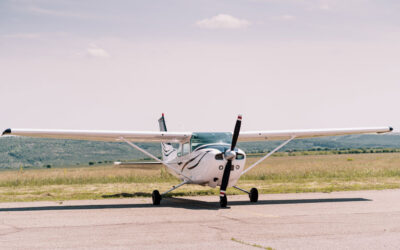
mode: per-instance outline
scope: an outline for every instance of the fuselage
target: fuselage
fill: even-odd
[[[220,186],[221,184],[224,169],[227,163],[227,160],[224,153],[230,150],[231,133],[194,133],[188,142],[180,144],[178,149],[173,148],[172,145],[163,146],[164,161],[176,169],[178,169],[182,174],[191,178],[191,184],[206,185],[212,187]],[[245,166],[246,156],[243,150],[235,148],[236,157],[232,161],[231,173],[228,186],[234,186],[238,180]],[[183,179],[182,175],[180,176],[175,172],[167,168],[171,174]]]

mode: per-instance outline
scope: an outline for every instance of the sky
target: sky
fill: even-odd
[[[0,8],[0,128],[102,129],[111,130],[158,130],[157,118],[164,112],[169,131],[232,131],[238,114],[243,114],[242,130],[259,130],[393,126],[398,132],[400,127],[400,14],[400,2],[396,0],[207,0],[138,1],[117,0],[1,0]]]

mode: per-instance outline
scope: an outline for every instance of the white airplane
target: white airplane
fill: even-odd
[[[167,132],[164,114],[159,120],[160,132],[117,131],[89,130],[59,130],[37,129],[6,129],[1,135],[13,135],[34,137],[68,139],[102,141],[123,141],[165,166],[170,173],[180,178],[182,182],[161,194],[156,189],[152,193],[153,205],[159,205],[163,195],[168,193],[186,184],[196,184],[213,187],[220,186],[220,207],[227,207],[226,191],[227,187],[233,187],[248,194],[251,202],[258,202],[258,191],[255,187],[248,191],[235,186],[239,178],[294,139],[328,136],[333,136],[354,134],[383,133],[391,132],[393,128],[389,127],[354,128],[340,129],[290,130],[240,132],[242,116],[238,116],[233,133],[229,132]],[[246,153],[235,146],[237,142],[262,141],[266,140],[283,140],[284,142],[250,166],[245,169]],[[162,160],[136,145],[132,142],[161,142]],[[179,143],[179,148],[174,148],[172,143]]]

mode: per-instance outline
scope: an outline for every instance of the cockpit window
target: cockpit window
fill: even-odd
[[[193,133],[191,139],[191,143],[192,151],[201,146],[207,144],[217,144],[215,143],[222,144],[231,144],[232,136],[232,134],[228,132],[218,132],[214,133],[204,132],[195,132],[197,133]]]
[[[211,148],[216,149],[222,152],[224,152],[230,149],[230,145],[228,144],[206,144],[208,145],[203,145],[196,148],[196,150],[208,148]]]

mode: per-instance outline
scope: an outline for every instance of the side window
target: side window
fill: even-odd
[[[182,145],[182,156],[183,156],[189,153],[190,151],[190,144],[188,143],[186,143]]]

